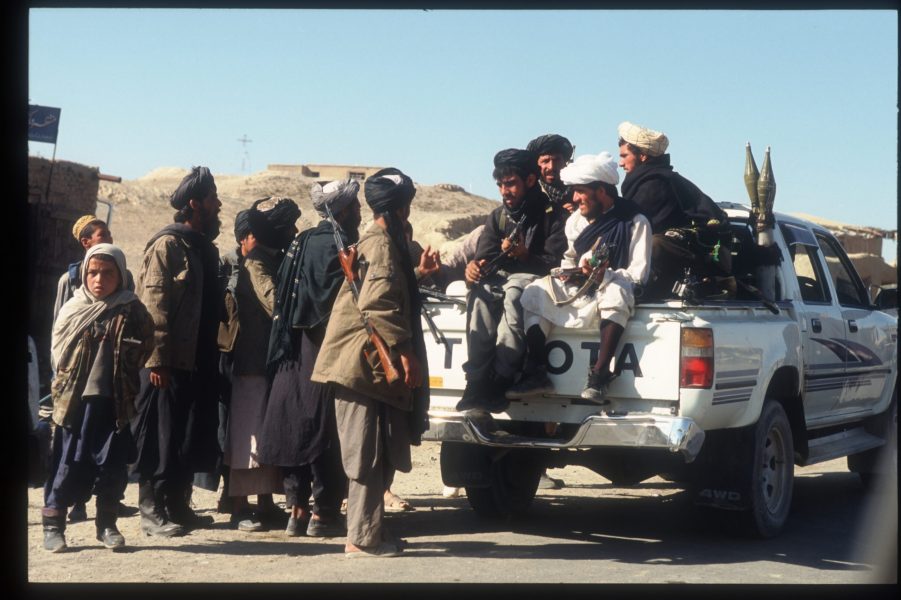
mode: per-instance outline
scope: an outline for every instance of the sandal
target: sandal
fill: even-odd
[[[411,506],[409,502],[398,496],[389,490],[384,493],[384,507],[386,512],[402,512],[413,511],[416,509]]]
[[[360,550],[350,551],[345,550],[344,554],[345,558],[353,559],[362,558],[368,558],[391,557],[397,556],[403,551],[397,546],[389,542],[383,542],[377,546],[365,547],[358,547]]]

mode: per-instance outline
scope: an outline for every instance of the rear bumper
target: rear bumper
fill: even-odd
[[[443,415],[431,415],[429,430],[423,434],[423,439],[429,441],[447,441],[462,442],[495,447],[522,448],[574,449],[611,447],[626,448],[652,448],[681,453],[686,462],[692,462],[700,451],[705,434],[691,418],[652,415],[622,416],[592,415],[584,419],[575,434],[569,440],[526,437],[488,431],[484,425],[456,413],[447,413]]]

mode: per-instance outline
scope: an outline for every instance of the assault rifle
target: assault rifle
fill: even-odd
[[[400,375],[392,362],[388,348],[384,340],[369,321],[368,317],[358,307],[359,293],[359,282],[354,268],[357,261],[357,248],[355,243],[346,248],[339,232],[340,227],[334,218],[327,203],[325,203],[326,215],[333,227],[333,233],[338,253],[338,259],[350,288],[353,296],[354,304],[358,309],[362,323],[367,334],[371,345],[375,348],[389,384],[400,379]],[[368,354],[364,348],[364,353]]]
[[[432,298],[441,302],[452,303],[462,307],[466,307],[466,302],[460,298],[456,297],[452,297],[433,289],[420,286],[419,289],[419,293],[424,297]]]
[[[564,268],[560,267],[551,269],[550,276],[557,278],[570,277],[585,278],[583,285],[571,296],[563,300],[557,298],[554,286],[550,286],[554,303],[558,306],[568,305],[602,281],[603,275],[608,265],[610,249],[599,237],[590,248],[591,254],[588,259],[588,264],[592,270],[587,276],[583,273],[581,267]]]
[[[519,237],[526,217],[524,214],[519,221],[512,219],[514,223],[514,227],[510,234],[504,237],[510,244],[507,250],[501,252],[487,263],[479,268],[483,277],[494,274],[499,268],[500,262],[510,255],[511,251],[519,245]]]

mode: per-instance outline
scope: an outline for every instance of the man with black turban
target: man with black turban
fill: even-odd
[[[525,286],[558,264],[568,245],[564,231],[565,209],[551,202],[538,184],[538,166],[534,153],[526,150],[510,149],[496,153],[493,173],[504,203],[490,214],[477,247],[475,259],[467,264],[465,278],[470,287],[467,305],[467,331],[468,361],[463,365],[468,383],[456,409],[481,417],[506,410],[509,403],[505,398],[505,392],[521,369],[526,347],[522,311],[519,299]],[[518,222],[520,232],[512,236]],[[487,267],[493,260],[494,268]]]
[[[347,483],[342,466],[335,414],[334,394],[331,386],[310,380],[322,343],[334,302],[344,278],[338,258],[336,232],[346,247],[358,241],[361,215],[358,197],[359,182],[349,178],[323,184],[313,184],[310,198],[321,219],[317,226],[299,233],[291,243],[277,273],[273,326],[270,333],[267,362],[271,385],[257,453],[261,461],[281,467],[286,504],[291,511],[285,533],[289,536],[338,537],[347,533],[340,511]],[[312,514],[308,507],[311,494],[313,498]],[[333,216],[338,230],[328,218],[329,213]]]
[[[567,165],[572,158],[574,147],[568,139],[558,134],[545,134],[534,139],[529,142],[526,149],[536,154],[539,171],[539,183],[542,189],[553,203],[561,205],[571,214],[576,207],[572,202],[572,194],[561,180],[560,173],[561,169]]]
[[[152,237],[146,246],[136,292],[154,319],[154,349],[141,373],[141,390],[136,401],[137,415],[130,424],[139,450],[134,469],[139,477],[139,504],[142,530],[148,534],[168,537],[211,524],[212,517],[196,515],[188,504],[194,472],[209,472],[214,469],[218,453],[217,431],[218,419],[217,377],[218,361],[217,333],[224,291],[218,280],[219,254],[212,240],[218,235],[220,203],[213,177],[207,167],[194,167],[171,196],[170,204],[176,211],[174,221]]]
[[[330,383],[334,387],[336,418],[343,466],[349,481],[348,492],[346,557],[395,556],[401,551],[401,542],[390,537],[383,523],[384,493],[394,471],[408,472],[412,469],[410,445],[420,443],[421,435],[428,427],[428,380],[426,356],[421,324],[419,292],[404,230],[415,190],[412,180],[396,168],[382,169],[369,177],[364,184],[366,200],[374,215],[374,222],[357,243],[356,272],[360,296],[355,299],[349,284],[344,281],[337,296],[311,380],[323,384]],[[389,384],[377,353],[371,345],[360,315],[365,316],[390,350],[390,359],[401,376]]]
[[[242,531],[259,531],[272,524],[283,525],[284,513],[273,504],[272,493],[284,493],[280,468],[259,459],[258,448],[262,424],[266,409],[267,377],[266,356],[272,324],[276,290],[275,278],[285,250],[296,232],[295,222],[300,215],[300,211],[293,199],[268,197],[255,202],[246,214],[246,226],[242,213],[236,220],[236,239],[240,245],[237,279],[233,296],[237,309],[237,333],[233,351],[231,400],[229,408],[228,433],[224,450],[224,463],[230,467],[228,479],[229,495],[232,499],[232,525]],[[251,512],[246,498],[255,493],[258,499],[256,512]]]

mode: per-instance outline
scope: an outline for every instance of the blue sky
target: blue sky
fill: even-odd
[[[897,14],[892,11],[523,11],[32,9],[29,15],[29,102],[62,108],[57,158],[99,166],[104,173],[135,179],[157,167],[207,165],[217,174],[258,171],[273,163],[330,163],[397,166],[423,184],[456,183],[490,199],[498,196],[491,175],[493,155],[502,148],[524,147],[531,138],[550,132],[566,135],[576,146],[576,154],[616,151],[616,127],[624,119],[666,132],[674,166],[716,200],[748,202],[742,179],[745,142],[750,141],[760,165],[766,145],[771,146],[779,212],[805,212],[849,223],[894,229],[897,225],[898,43]],[[52,145],[29,143],[30,152],[50,157]],[[246,154],[238,141],[245,133],[251,139]],[[886,254],[896,252],[896,244],[885,242]]]

